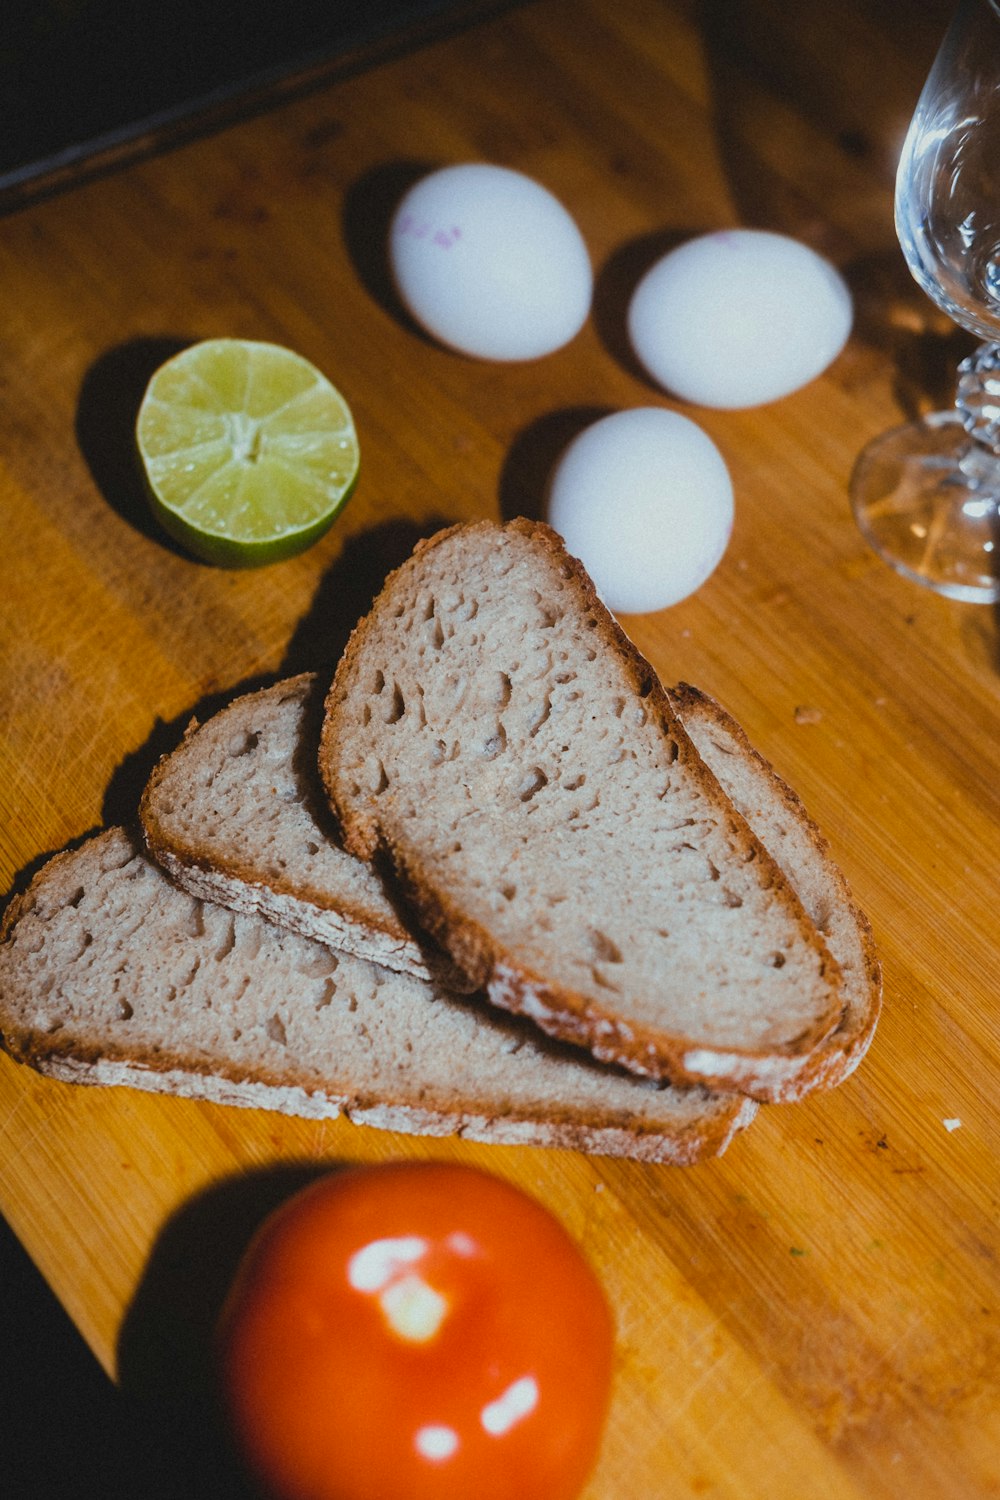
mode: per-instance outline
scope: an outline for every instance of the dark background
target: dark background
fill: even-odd
[[[158,135],[207,111],[233,107],[281,80],[364,48],[405,39],[439,18],[461,17],[467,7],[456,0],[258,0],[248,5],[245,0],[5,0],[0,28],[0,193],[148,135]]]
[[[122,1401],[4,1220],[0,1219],[0,1402],[6,1437],[0,1488],[5,1500],[108,1500],[167,1500],[170,1487],[158,1464],[149,1462],[149,1445],[126,1418]]]

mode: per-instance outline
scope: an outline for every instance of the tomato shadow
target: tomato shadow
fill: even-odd
[[[321,1164],[292,1163],[228,1178],[187,1201],[162,1229],[121,1327],[117,1350],[118,1383],[133,1429],[144,1434],[151,1464],[158,1470],[156,1494],[167,1493],[174,1500],[260,1500],[256,1488],[243,1470],[227,1438],[220,1408],[213,1358],[214,1329],[239,1262],[258,1227],[281,1203],[316,1179],[343,1168],[326,1160]],[[140,1475],[134,1492],[144,1493]]]

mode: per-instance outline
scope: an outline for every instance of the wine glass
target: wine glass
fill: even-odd
[[[895,228],[910,271],[923,290],[958,324],[984,342],[959,366],[955,409],[931,414],[876,438],[861,454],[851,480],[851,500],[857,523],[872,547],[900,573],[954,599],[987,603],[1000,600],[1000,0],[961,0],[921,94],[903,146],[896,179]]]

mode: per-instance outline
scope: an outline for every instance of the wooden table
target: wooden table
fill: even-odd
[[[833,367],[805,390],[757,411],[690,411],[725,453],[738,497],[735,533],[722,566],[692,599],[627,627],[667,682],[685,678],[718,695],[797,790],[826,832],[875,928],[885,973],[885,1016],[867,1062],[841,1090],[796,1106],[766,1110],[722,1159],[681,1171],[545,1150],[479,1147],[44,1081],[0,1057],[0,1206],[107,1370],[128,1386],[150,1381],[171,1327],[182,1344],[219,1292],[249,1223],[301,1170],[330,1162],[435,1156],[481,1164],[537,1193],[565,1222],[601,1271],[618,1319],[614,1408],[588,1498],[1000,1496],[1000,1032],[998,1000],[1000,633],[993,609],[950,602],[901,579],[867,549],[852,521],[846,487],[859,448],[911,412],[946,400],[963,341],[910,284],[892,232],[891,191],[897,147],[949,9],[943,0],[889,8],[848,0],[699,5],[693,0],[533,0],[359,69],[345,64],[255,116],[0,219],[0,652],[0,885],[20,887],[48,853],[132,812],[146,772],[192,713],[266,677],[332,661],[387,569],[436,521],[538,511],[545,477],[563,442],[598,412],[642,404],[674,405],[637,372],[623,344],[623,302],[639,271],[666,246],[703,229],[749,223],[808,240],[840,265],[856,296],[856,331]],[[139,498],[128,445],[139,391],[166,351],[198,336],[272,338],[311,357],[347,394],[361,433],[364,478],[340,524],[303,558],[245,575],[189,562],[158,535]],[[436,348],[401,317],[384,273],[386,215],[405,184],[430,165],[474,158],[509,164],[545,181],[577,217],[598,270],[594,317],[567,349],[527,366],[478,363]]]

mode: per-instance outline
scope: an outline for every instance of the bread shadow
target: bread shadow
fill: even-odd
[[[0,903],[0,916],[11,901],[26,890],[33,880],[56,855],[76,850],[106,828],[121,826],[135,833],[141,845],[142,839],[138,829],[138,810],[142,793],[153,770],[161,758],[176,749],[192,721],[203,722],[227,705],[234,697],[270,685],[274,680],[273,674],[248,678],[231,688],[205,695],[170,719],[157,718],[147,739],[118,763],[107,782],[102,800],[101,821],[56,848],[43,850],[18,869],[8,890]]]
[[[244,1472],[229,1440],[221,1406],[214,1354],[215,1327],[238,1265],[257,1228],[281,1203],[318,1178],[345,1168],[341,1162],[282,1164],[228,1178],[185,1202],[161,1231],[122,1323],[117,1346],[118,1383],[131,1420],[147,1436],[151,1460],[162,1466],[169,1492],[179,1500],[258,1500],[257,1491]]]
[[[318,775],[318,751],[326,697],[333,675],[354,628],[367,615],[390,574],[410,557],[416,545],[452,522],[439,515],[421,523],[402,518],[380,524],[352,537],[331,569],[322,577],[309,611],[300,622],[288,644],[275,681],[313,671],[317,679],[310,695],[303,735],[294,752],[294,770],[313,819],[333,842],[339,842],[339,832]],[[389,881],[386,888],[402,920],[411,926],[403,904]]]
[[[355,626],[369,612],[388,575],[405,562],[419,542],[453,523],[453,519],[438,513],[420,521],[400,516],[349,536],[334,564],[320,577],[312,602],[286,644],[278,676],[290,676],[306,670],[331,671],[337,663]]]
[[[159,759],[176,748],[193,719],[202,723],[239,697],[305,671],[315,671],[327,684],[353,628],[368,611],[389,573],[408,557],[418,541],[449,523],[441,517],[420,523],[399,519],[371,528],[349,539],[336,562],[321,578],[309,609],[293,630],[277,672],[252,675],[203,696],[170,719],[157,719],[147,741],[123,758],[109,780],[102,803],[103,826],[134,823],[141,794]]]
[[[176,749],[192,721],[204,722],[222,709],[235,697],[270,685],[275,678],[269,674],[250,677],[227,689],[207,694],[170,719],[157,718],[152,731],[142,745],[125,756],[114,770],[107,784],[102,804],[102,827],[121,826],[132,828],[137,824],[139,802],[150,775],[161,758]]]
[[[305,700],[300,737],[293,749],[291,764],[297,792],[302,804],[315,826],[330,843],[341,846],[341,831],[322,782],[319,767],[321,738],[331,674],[327,671],[316,675]],[[430,967],[434,968],[446,962],[441,951],[429,936],[421,930],[399,886],[387,855],[378,850],[372,864],[380,877],[384,893],[401,925],[420,949]]]
[[[158,718],[146,740],[122,759],[112,773],[104,790],[101,824],[88,829],[63,846],[42,851],[17,872],[0,905],[0,912],[24,890],[55,854],[78,848],[102,828],[113,826],[136,828],[140,798],[152,771],[162,757],[177,748],[192,721],[203,723],[238,697],[273,685],[277,681],[308,671],[317,673],[316,700],[321,708],[335,666],[355,625],[369,610],[389,574],[409,557],[417,543],[453,522],[438,515],[420,523],[400,518],[371,528],[349,539],[336,562],[322,577],[310,607],[291,636],[277,672],[252,675],[199,698],[170,719]],[[315,786],[309,801],[318,821],[333,837],[332,816]],[[311,731],[318,740],[318,719],[314,717]]]
[[[0,895],[0,919],[3,918],[9,906],[27,890],[33,880],[49,862],[59,854],[71,852],[82,846],[103,829],[103,824],[88,828],[64,844],[57,847],[51,847],[40,852],[17,870],[7,890]]]

